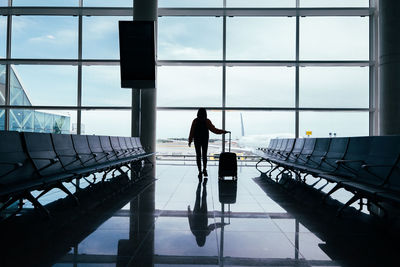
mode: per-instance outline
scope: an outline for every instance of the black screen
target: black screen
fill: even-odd
[[[140,89],[147,88],[155,88],[155,49],[154,26],[154,21],[119,21],[120,60],[121,76],[121,84],[122,88],[136,88]]]

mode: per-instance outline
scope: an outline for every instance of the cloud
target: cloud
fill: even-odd
[[[55,40],[57,38],[53,35],[44,35],[46,36],[33,37],[28,39],[28,42],[43,42]]]
[[[103,39],[111,34],[118,35],[118,20],[130,20],[130,17],[84,17],[83,24],[83,35],[86,40],[96,40]]]
[[[162,60],[163,59],[200,59],[204,60],[205,59],[222,59],[222,49],[213,49],[199,48],[190,46],[186,46],[170,42],[160,42],[159,45],[158,59]]]

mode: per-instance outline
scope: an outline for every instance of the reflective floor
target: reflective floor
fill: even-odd
[[[90,204],[100,199],[97,194],[104,194],[104,188],[100,188],[101,193],[89,192],[86,203],[71,208],[65,203],[58,204],[61,209],[53,218],[44,222],[36,219],[28,225],[20,219],[7,230],[18,232],[18,227],[23,227],[28,234],[7,247],[13,253],[1,255],[0,266],[12,265],[14,255],[26,256],[25,266],[179,266],[396,266],[398,249],[396,233],[370,222],[366,215],[352,210],[339,219],[335,217],[335,202],[322,205],[317,196],[302,190],[301,201],[294,197],[299,192],[285,189],[260,177],[254,166],[239,168],[237,184],[229,181],[218,183],[216,166],[209,166],[209,178],[199,183],[195,166],[185,166],[157,165],[147,182],[143,182],[134,188],[121,192],[106,200],[101,200],[99,207],[90,208]]]

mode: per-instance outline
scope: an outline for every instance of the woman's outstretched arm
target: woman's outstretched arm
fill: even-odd
[[[207,128],[212,132],[216,134],[222,134],[227,133],[230,131],[226,131],[221,129],[216,128],[208,118],[207,121]]]

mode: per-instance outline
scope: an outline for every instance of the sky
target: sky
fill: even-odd
[[[368,60],[369,17],[301,17],[300,22],[300,60]],[[227,60],[295,60],[295,17],[227,17]],[[300,72],[300,107],[347,108],[368,108],[369,67],[301,67]],[[60,59],[76,59],[78,48],[78,18],[70,16],[14,16],[13,20],[12,37],[12,58]],[[226,106],[231,107],[280,107],[293,108],[295,104],[295,67],[240,67],[226,67]],[[160,17],[158,24],[158,60],[222,60],[222,17]],[[212,66],[160,66],[157,72],[157,105],[165,107],[222,107],[222,67]],[[77,66],[38,66],[19,65],[13,66],[33,105],[77,105]],[[84,66],[82,70],[82,104],[86,106],[129,106],[131,102],[131,90],[120,89],[119,66]],[[83,59],[118,59],[118,20],[132,20],[132,17],[83,17]],[[307,130],[312,130],[316,136],[327,136],[329,132],[336,132],[340,135],[368,135],[368,112],[300,112],[300,135]],[[251,112],[233,112],[227,112],[226,129],[232,129],[234,138],[240,138],[240,113],[245,121],[246,134],[294,133],[295,115],[292,111]],[[82,118],[87,133],[130,135],[130,126],[125,122],[130,116],[129,111],[83,111]],[[197,113],[193,111],[158,111],[157,138],[187,137],[189,125]],[[259,1],[227,0],[229,7],[276,7],[277,3],[282,7],[290,7],[294,0],[279,0]],[[368,5],[368,1],[354,1],[302,0],[302,7],[348,6],[352,7]],[[219,1],[159,1],[159,7],[171,7],[188,3],[192,6],[219,6]],[[0,17],[0,57],[5,57],[5,17]],[[130,1],[101,1],[87,0],[84,5],[111,5],[118,6],[129,5]],[[209,110],[210,117],[217,128],[222,126],[222,112]],[[43,1],[34,1],[38,6],[50,3],[61,5],[75,5],[75,1]],[[14,0],[15,5],[32,5],[32,1]],[[76,112],[69,112],[72,121],[76,121]]]

